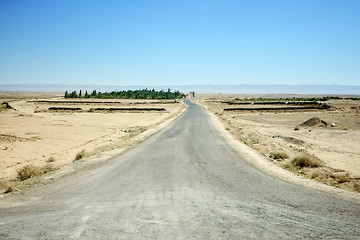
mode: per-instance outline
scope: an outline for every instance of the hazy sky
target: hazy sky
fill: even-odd
[[[0,84],[35,83],[137,85],[198,84],[329,84],[360,85],[360,0],[280,0],[237,1],[215,0],[148,1],[46,0],[0,0]]]

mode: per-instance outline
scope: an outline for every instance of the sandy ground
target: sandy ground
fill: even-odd
[[[243,142],[260,153],[271,161],[282,167],[294,158],[305,154],[310,155],[324,163],[323,167],[315,169],[309,169],[306,173],[299,171],[299,174],[304,174],[309,177],[313,175],[326,173],[327,176],[332,176],[327,180],[320,179],[330,185],[335,186],[349,190],[354,190],[354,184],[359,184],[360,172],[360,148],[358,147],[360,140],[360,121],[358,116],[360,111],[360,102],[348,100],[330,100],[325,102],[333,107],[329,110],[287,111],[223,111],[224,108],[235,107],[217,100],[234,100],[235,96],[228,96],[204,95],[199,98],[199,103],[203,104],[221,120],[226,126],[227,130],[233,134],[235,138]],[[317,117],[327,123],[327,126],[298,126],[302,123],[313,117]],[[270,157],[271,153],[285,153],[289,157],[284,160],[275,160]],[[340,183],[335,181],[337,175],[348,176],[348,181]],[[331,127],[331,123],[335,123],[335,127]],[[294,130],[297,126],[298,130]]]
[[[17,172],[26,165],[30,164],[40,168],[48,165],[54,170],[73,162],[78,153],[85,149],[86,156],[97,154],[104,151],[122,147],[131,143],[130,139],[133,139],[141,134],[180,113],[185,108],[183,103],[166,103],[160,102],[154,105],[154,101],[140,100],[104,100],[94,99],[89,101],[117,102],[115,103],[74,103],[46,103],[32,102],[36,100],[51,100],[60,101],[65,99],[49,94],[44,95],[34,94],[21,94],[3,93],[1,97],[2,102],[8,102],[15,110],[2,108],[0,112],[0,179],[13,180],[18,177]],[[114,108],[165,108],[167,111],[155,112],[146,112],[142,111],[130,112],[88,112],[89,109],[99,107]],[[49,107],[83,108],[83,111],[48,111]]]

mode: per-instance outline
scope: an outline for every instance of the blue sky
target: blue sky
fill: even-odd
[[[130,85],[249,84],[327,84],[360,85],[360,0],[299,0],[228,1],[224,0],[160,1],[105,1],[89,0],[85,1],[47,0],[0,0],[0,84],[87,84]]]

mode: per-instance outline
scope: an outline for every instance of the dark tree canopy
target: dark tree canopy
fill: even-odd
[[[79,94],[78,95],[76,91],[69,93],[67,90],[64,95],[65,98],[98,98],[121,99],[179,99],[185,97],[185,94],[181,93],[177,91],[172,92],[170,88],[166,91],[163,90],[157,91],[154,89],[132,90],[128,90],[107,92],[101,93],[103,92],[97,92],[95,89],[90,95],[86,92],[84,96],[81,90]]]

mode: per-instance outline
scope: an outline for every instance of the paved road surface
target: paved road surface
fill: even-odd
[[[165,129],[142,143],[96,168],[79,172],[50,185],[35,188],[23,195],[0,199],[0,239],[360,239],[360,205],[343,200],[271,177],[254,168],[231,150],[209,122],[208,117],[201,106],[189,102],[189,108],[185,113]]]

